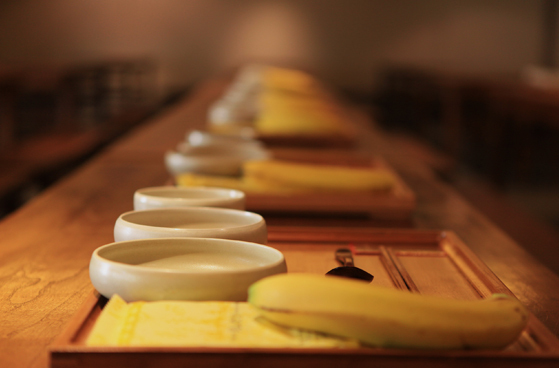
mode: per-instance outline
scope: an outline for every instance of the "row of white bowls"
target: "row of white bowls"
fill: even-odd
[[[265,220],[260,215],[244,210],[245,197],[243,192],[228,189],[200,187],[186,188],[168,186],[139,189],[134,195],[134,211],[124,213],[117,218],[114,229],[114,242],[95,249],[90,262],[90,279],[99,293],[108,298],[117,293],[126,301],[181,300],[246,300],[248,287],[254,282],[264,277],[286,271],[286,264],[282,252],[267,246],[267,232]]]

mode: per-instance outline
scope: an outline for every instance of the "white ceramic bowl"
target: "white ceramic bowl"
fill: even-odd
[[[130,240],[149,238],[178,237],[221,238],[246,241],[267,244],[267,230],[264,218],[258,214],[245,211],[231,209],[204,207],[184,207],[182,208],[166,208],[127,212],[120,215],[115,224],[114,231],[114,238],[115,242]]]
[[[185,143],[192,146],[199,146],[218,145],[232,147],[239,147],[261,149],[265,148],[262,142],[249,137],[227,134],[221,134],[198,130],[192,130],[186,136]],[[181,150],[182,145],[179,145],[178,150]]]
[[[175,175],[188,172],[201,174],[216,175],[238,175],[244,162],[248,160],[254,160],[270,158],[270,153],[266,150],[259,147],[251,146],[216,144],[211,144],[199,146],[194,146],[183,142],[175,151],[168,151],[165,155],[165,164],[167,169],[171,174]]]
[[[116,293],[128,302],[143,300],[149,301],[158,300],[221,300],[246,301],[248,287],[257,280],[270,275],[286,272],[286,264],[282,253],[273,248],[259,244],[225,239],[175,238],[163,238],[161,239],[145,239],[107,244],[95,250],[91,258],[89,269],[91,282],[98,292],[108,298]]]
[[[223,188],[203,187],[187,187],[161,186],[159,187],[151,187],[139,189],[134,193],[133,204],[134,202],[134,210],[142,210],[172,207],[187,207],[191,206],[200,207],[215,207],[245,210],[245,194],[241,191]]]
[[[211,105],[208,111],[208,122],[210,126],[239,125],[251,125],[257,113],[257,104],[252,101],[256,98],[251,99],[247,94],[242,91],[232,91],[225,96]]]

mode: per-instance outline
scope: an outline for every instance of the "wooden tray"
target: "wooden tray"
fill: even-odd
[[[542,367],[559,366],[559,340],[532,315],[527,328],[516,342],[502,350],[418,350],[373,348],[329,349],[313,349],[203,348],[199,347],[177,348],[88,347],[83,343],[106,301],[94,294],[76,315],[66,330],[50,349],[52,367],[164,367],[250,367],[331,368],[362,366],[389,367],[480,367]],[[283,252],[287,261],[289,272],[307,272],[323,274],[337,265],[333,255],[336,248],[349,245],[355,252],[355,264],[374,274],[374,283],[428,295],[438,295],[451,298],[476,299],[486,297],[495,292],[512,294],[505,286],[452,232],[436,231],[356,229],[292,228],[271,228],[269,244]]]
[[[290,194],[286,195],[272,194],[247,193],[246,204],[247,210],[264,214],[271,213],[337,214],[365,214],[374,219],[402,220],[410,217],[416,205],[416,197],[414,193],[394,170],[380,157],[354,153],[341,150],[273,150],[272,152],[275,158],[279,159],[320,164],[332,164],[357,167],[381,168],[390,171],[396,179],[396,184],[392,191],[371,193],[345,193],[341,194],[321,193]]]

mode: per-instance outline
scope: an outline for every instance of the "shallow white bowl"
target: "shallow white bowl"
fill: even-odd
[[[191,130],[186,136],[185,144],[193,146],[201,146],[218,145],[232,147],[239,147],[261,149],[265,148],[262,142],[252,138],[228,134],[220,134],[197,130]],[[179,145],[178,150],[181,150],[182,145]]]
[[[252,124],[258,111],[258,105],[255,94],[248,91],[236,90],[229,93],[221,99],[213,103],[208,110],[208,123],[213,126],[236,125],[252,125]]]
[[[282,253],[275,249],[261,244],[221,239],[179,238],[164,238],[162,239],[145,239],[107,244],[95,250],[91,257],[89,269],[91,282],[98,292],[108,298],[116,293],[128,302],[142,300],[150,301],[157,300],[223,300],[246,301],[248,287],[257,280],[270,275],[286,272],[286,264]]]
[[[127,212],[120,215],[115,224],[114,231],[114,238],[115,242],[130,240],[148,238],[179,237],[220,238],[246,241],[267,244],[267,230],[264,218],[258,214],[245,211],[231,209],[204,207],[184,207],[182,208],[166,208]]]
[[[216,207],[245,210],[245,194],[241,191],[223,188],[203,187],[187,187],[161,186],[159,187],[151,187],[139,189],[134,193],[133,204],[134,202],[134,210],[142,210],[172,207],[186,207],[191,206],[202,207]]]
[[[265,149],[255,146],[250,146],[218,144],[211,144],[199,146],[194,146],[187,143],[182,143],[176,148],[178,150],[165,152],[165,164],[167,169],[171,174],[175,175],[188,172],[201,174],[216,175],[238,175],[244,162],[250,160],[257,160],[270,158],[270,153]]]

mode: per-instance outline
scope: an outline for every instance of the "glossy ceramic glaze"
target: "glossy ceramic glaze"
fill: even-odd
[[[134,210],[142,210],[173,207],[214,207],[227,208],[241,210],[245,210],[245,194],[241,191],[223,188],[203,187],[187,187],[162,186],[158,187],[150,187],[137,190],[134,194]]]
[[[90,280],[99,293],[109,298],[116,293],[128,302],[143,300],[149,301],[158,300],[221,300],[244,301],[247,297],[247,290],[250,285],[261,278],[286,271],[286,264],[282,253],[275,249],[261,244],[223,239],[177,238],[159,238],[128,241],[108,244],[96,249],[92,255],[89,266]]]
[[[114,226],[114,238],[116,242],[121,241],[148,238],[177,237],[220,238],[246,241],[267,244],[267,230],[265,221],[262,216],[251,212],[231,209],[204,207],[190,207],[178,208],[166,208],[127,212],[119,216]]]

